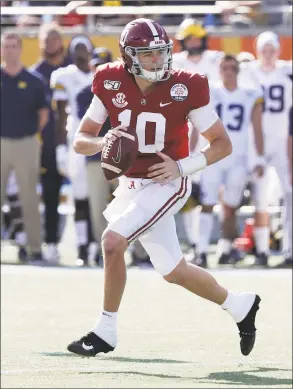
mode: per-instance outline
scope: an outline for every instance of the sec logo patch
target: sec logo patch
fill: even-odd
[[[183,84],[176,84],[171,88],[170,93],[171,97],[176,101],[183,101],[187,98],[188,94],[188,90],[187,87]]]
[[[124,93],[119,93],[115,95],[117,96],[116,97],[112,99],[113,104],[117,107],[120,108],[122,108],[128,105],[128,102],[126,101],[126,97]]]

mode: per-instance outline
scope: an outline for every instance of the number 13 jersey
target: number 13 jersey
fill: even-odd
[[[231,140],[233,149],[232,154],[239,156],[248,156],[249,138],[250,128],[253,110],[256,104],[263,104],[263,94],[261,88],[238,86],[235,90],[231,91],[225,88],[222,82],[219,82],[211,87],[211,100],[213,105],[229,135]]]
[[[109,115],[112,127],[116,127],[121,124],[126,127],[135,128],[139,143],[139,153],[136,161],[132,168],[127,172],[126,177],[143,178],[147,177],[149,167],[162,161],[155,151],[161,151],[176,161],[189,155],[188,118],[192,111],[207,105],[210,99],[208,82],[205,76],[181,70],[173,70],[170,79],[155,84],[149,94],[143,95],[135,81],[134,77],[125,69],[122,63],[118,62],[103,65],[98,68],[93,81],[92,91],[101,101],[105,109],[105,114]]]

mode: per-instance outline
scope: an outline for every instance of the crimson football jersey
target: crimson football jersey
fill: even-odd
[[[144,95],[136,84],[134,76],[126,70],[121,62],[116,62],[98,66],[93,83],[92,92],[101,100],[108,112],[112,127],[120,125],[136,129],[139,145],[139,152],[136,162],[125,176],[136,178],[147,178],[148,168],[153,165],[163,161],[155,152],[160,151],[175,160],[183,159],[189,155],[189,143],[187,122],[189,113],[193,110],[208,104],[210,99],[208,82],[205,76],[183,70],[172,70],[171,76],[168,80],[156,83],[153,88],[148,94]]]

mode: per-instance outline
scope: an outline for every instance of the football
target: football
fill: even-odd
[[[101,159],[101,165],[106,179],[109,181],[113,180],[125,174],[131,167],[136,159],[138,151],[138,140],[136,132],[133,130],[124,131],[120,130],[124,134],[121,137],[109,142],[102,150]]]

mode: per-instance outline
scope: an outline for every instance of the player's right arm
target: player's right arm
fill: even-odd
[[[264,172],[265,161],[264,152],[264,145],[263,128],[262,124],[263,108],[264,100],[263,96],[259,96],[256,100],[254,104],[251,117],[251,121],[253,130],[255,143],[255,147],[257,152],[257,158],[255,164],[254,170],[258,177],[263,176]]]
[[[108,112],[100,99],[95,95],[92,100],[91,104],[81,121],[78,129],[75,135],[73,146],[74,150],[79,154],[82,154],[87,156],[91,156],[101,152],[106,143],[113,140],[121,136],[119,129],[127,131],[127,128],[120,126],[108,131],[108,133],[103,137],[99,137],[99,133],[101,129],[104,122],[108,116]]]
[[[109,114],[102,100],[102,92],[104,89],[103,85],[104,77],[103,71],[97,68],[92,85],[92,91],[94,95],[91,103],[87,111],[81,121],[78,129],[75,135],[73,146],[76,153],[91,156],[101,152],[106,143],[110,141],[114,141],[116,138],[121,136],[119,129],[127,131],[127,127],[119,126],[108,131],[104,137],[99,137],[99,133],[101,130],[103,124],[109,115]]]

